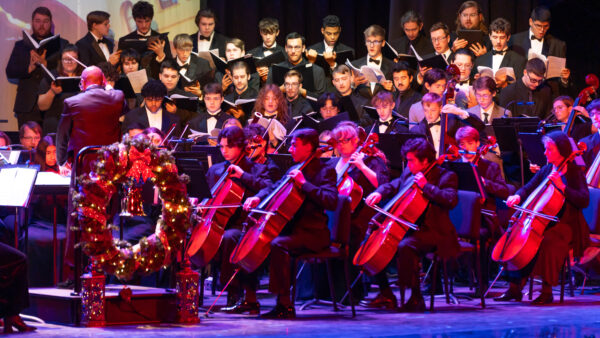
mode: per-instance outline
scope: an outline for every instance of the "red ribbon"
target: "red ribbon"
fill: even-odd
[[[126,177],[132,177],[136,179],[140,177],[145,181],[154,176],[154,175],[149,165],[151,160],[151,151],[148,147],[142,152],[138,151],[135,147],[131,147],[129,151],[129,159],[132,163],[131,167],[127,173]]]

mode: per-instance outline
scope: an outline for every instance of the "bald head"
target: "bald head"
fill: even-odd
[[[88,86],[93,85],[105,85],[106,81],[103,73],[100,68],[95,66],[91,66],[84,69],[81,75],[81,79],[83,86],[84,91]]]

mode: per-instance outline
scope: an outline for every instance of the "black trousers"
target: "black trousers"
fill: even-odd
[[[419,266],[419,261],[425,254],[436,251],[436,246],[439,241],[438,237],[435,233],[425,230],[413,232],[410,236],[406,237],[400,242],[396,256],[398,271],[398,284],[399,286],[408,288],[419,287],[420,283],[419,278],[420,267]]]
[[[317,252],[326,248],[330,243],[330,235],[328,229],[318,230],[311,229],[309,230],[299,229],[294,231],[290,235],[276,237],[271,244],[271,253],[269,287],[269,291],[282,297],[289,297],[291,284],[291,255],[296,255],[313,252]]]
[[[0,243],[0,318],[18,315],[21,311],[29,306],[28,280],[27,277],[27,259],[24,254],[8,245]]]
[[[220,282],[224,287],[233,274],[236,268],[236,266],[230,262],[230,257],[233,251],[241,239],[242,235],[241,229],[234,228],[225,230],[219,250],[214,258],[220,262]],[[230,293],[236,293],[240,296],[243,288],[250,288],[256,290],[258,287],[258,276],[260,269],[256,269],[253,273],[247,273],[244,269],[240,269],[236,277],[229,285],[227,291]]]

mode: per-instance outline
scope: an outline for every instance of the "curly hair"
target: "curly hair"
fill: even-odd
[[[285,125],[289,119],[288,112],[288,108],[283,94],[277,85],[273,84],[267,84],[259,91],[254,108],[254,112],[264,113],[264,102],[268,93],[272,92],[278,102],[277,113],[277,120]]]

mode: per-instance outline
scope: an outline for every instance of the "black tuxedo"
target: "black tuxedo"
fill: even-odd
[[[333,92],[335,88],[332,82],[332,70],[329,66],[324,68],[326,81],[326,90],[329,92]],[[334,52],[338,52],[350,50],[352,51],[352,55],[351,59],[354,59],[355,52],[354,49],[346,45],[345,45],[338,41],[333,48]],[[313,49],[320,54],[324,53],[325,49],[325,44],[324,40],[314,44],[307,48],[307,50]]]
[[[258,46],[249,51],[248,53],[255,57],[260,58],[261,58],[265,57],[264,53],[266,49],[265,49],[263,45],[262,44]],[[285,54],[286,53],[284,47],[276,43],[276,47],[272,47],[272,53],[276,53],[280,51]]]
[[[542,54],[546,56],[566,57],[566,46],[565,42],[555,37],[550,34],[545,34],[542,49]],[[510,40],[508,44],[511,46],[514,51],[526,58],[528,57],[528,52],[531,47],[531,40],[529,36],[530,30],[527,30],[522,32],[512,35]]]
[[[587,149],[582,156],[588,169],[592,164],[595,158],[600,151],[600,133],[596,132],[596,133],[589,135],[580,140],[587,145]]]
[[[185,76],[193,81],[198,80],[202,88],[206,84],[212,82],[214,78],[214,74],[212,70],[208,61],[202,58],[192,54],[190,56],[190,61],[186,68]],[[174,58],[173,62],[177,66],[179,72],[186,65],[180,66]],[[179,86],[183,87],[184,79],[180,76]]]
[[[405,54],[414,55],[414,53],[410,47],[412,45],[418,54],[422,57],[426,55],[435,53],[435,50],[429,37],[422,31],[420,31],[416,39],[412,41],[409,40],[406,35],[389,43],[399,54]]]
[[[253,99],[257,98],[258,94],[258,90],[254,89],[255,88],[248,87],[245,91],[240,94],[234,88],[233,91],[225,96],[225,100],[230,102],[235,103],[236,100],[241,99]],[[247,120],[253,115],[253,105],[247,104],[249,105],[242,105],[245,116],[238,118],[243,125],[245,125]],[[227,109],[228,105],[224,102],[222,107]]]
[[[514,70],[516,78],[518,79],[522,77],[524,68],[527,61],[526,58],[511,50],[507,50],[500,64],[500,68],[505,67],[512,67]],[[484,66],[492,68],[493,60],[493,56],[492,51],[488,51],[488,52],[475,59],[475,69],[479,66]]]
[[[341,96],[339,92],[336,89],[335,92],[339,98],[339,103],[342,112],[344,111],[348,112],[350,119],[357,123],[361,123],[362,120],[365,115],[364,111],[363,106],[370,106],[370,101],[366,98],[362,96],[354,89],[349,95],[345,97]]]
[[[209,50],[218,49],[219,51],[219,56],[225,57],[225,51],[227,42],[229,38],[215,31],[214,32],[213,36]],[[198,40],[199,30],[195,33],[190,35],[193,42],[193,51],[198,53]]]
[[[79,60],[87,66],[97,65],[102,62],[108,62],[98,43],[92,34],[89,31],[85,36],[76,42],[76,46],[78,47],[79,51]],[[107,45],[109,53],[113,53],[114,43],[112,40],[105,38],[107,41]]]
[[[326,88],[326,82],[324,69],[317,65],[312,65],[313,82],[314,92],[307,91],[307,95],[314,97],[318,97],[325,92]],[[297,65],[293,65],[287,60],[276,65],[284,67],[291,69],[300,66],[308,64],[308,62],[303,58]],[[270,68],[266,83],[270,84],[273,83],[272,72]],[[307,88],[307,85],[303,85],[303,88]]]
[[[485,129],[485,125],[479,118],[472,114],[470,114],[466,119],[462,120],[457,116],[453,114],[448,114],[448,123],[447,127],[448,133],[447,133],[450,137],[454,138],[457,130],[461,127],[468,125],[478,130],[482,135]],[[411,128],[409,132],[418,134],[425,135],[427,139],[432,145],[434,144],[431,132],[430,131],[427,120],[424,118],[416,125]],[[445,141],[448,143],[448,140]]]
[[[371,98],[381,90],[386,90],[380,84],[376,84],[374,91],[371,91],[369,83],[359,85],[356,89],[360,94],[370,100]],[[384,57],[383,56],[380,68],[384,75],[387,80],[392,80],[392,75],[393,61],[392,61]],[[353,61],[352,63],[355,67],[359,69],[363,66],[367,64],[369,56],[366,56]]]
[[[143,50],[137,50],[141,57],[140,68],[148,68],[152,60],[156,58],[156,54],[152,51],[146,48]],[[118,42],[119,49],[122,49],[122,45],[126,39],[143,39],[148,37],[146,36],[142,36],[138,34],[137,30],[136,30],[120,38]],[[165,36],[165,45],[164,47],[165,59],[172,59],[173,57],[171,53],[170,43],[168,37],[169,36]],[[150,30],[150,36],[157,36],[161,34],[154,30]]]
[[[204,108],[202,111],[198,112],[198,114],[191,119],[190,119],[188,123],[190,128],[200,132],[204,132],[204,133],[208,132],[207,127],[207,123],[208,119],[212,117]],[[217,120],[217,122],[214,128],[221,129],[224,122],[228,119],[232,117],[222,110],[214,116]]]
[[[8,62],[6,66],[6,76],[10,82],[17,84],[17,91],[13,110],[19,121],[19,126],[29,120],[35,120],[41,124],[42,120],[40,113],[37,107],[37,101],[39,85],[44,77],[44,71],[41,67],[37,67],[32,73],[28,72],[31,48],[22,40],[15,42],[15,43]],[[61,49],[69,42],[61,38],[56,38],[40,49],[39,54],[46,50],[47,69],[56,69],[56,68],[61,59]]]
[[[144,106],[135,109],[126,114],[124,120],[122,124],[121,131],[123,134],[129,130],[129,128],[137,124],[144,128],[144,129],[150,127],[146,109],[146,107]],[[176,126],[173,132],[173,135],[178,135],[180,130],[180,118],[175,114],[169,113],[166,109],[162,108],[162,124],[160,129],[165,135],[169,130],[174,123]]]
[[[301,116],[303,113],[306,114],[314,110],[308,101],[308,100],[300,96],[290,102],[286,97],[286,103],[288,107],[288,116],[292,118],[294,117]]]
[[[514,117],[518,117],[524,114],[530,116],[534,117],[536,116],[542,119],[546,118],[551,112],[552,106],[552,90],[545,82],[538,86],[534,92],[524,85],[522,78],[518,78],[516,82],[509,85],[500,91],[499,105],[507,109],[511,110]],[[519,102],[521,101],[532,101],[536,103],[532,106],[520,106],[513,103],[509,108],[508,104],[512,102]]]
[[[411,88],[409,88],[406,92],[402,93],[396,90],[394,93],[394,98],[395,106],[394,110],[404,117],[409,118],[409,110],[412,105],[420,101],[422,97],[422,94],[416,91]]]

